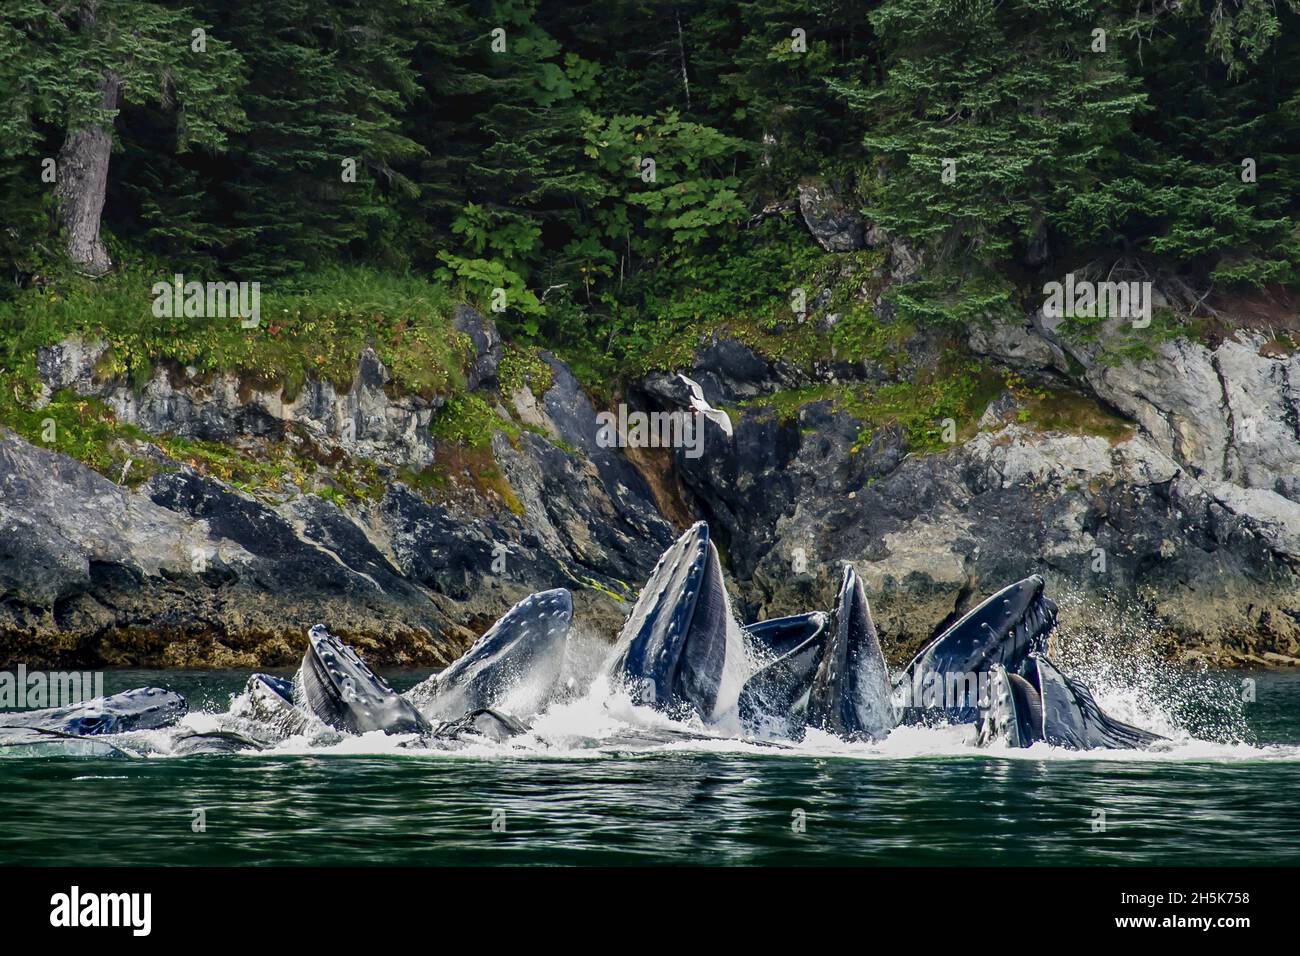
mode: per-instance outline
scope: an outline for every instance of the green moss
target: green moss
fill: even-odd
[[[309,376],[347,387],[352,381],[360,352],[369,345],[390,370],[395,388],[430,398],[462,389],[468,338],[451,326],[449,293],[443,288],[413,277],[389,275],[366,269],[336,268],[301,277],[292,284],[262,287],[259,326],[245,330],[237,318],[160,318],[153,316],[153,283],[172,277],[146,263],[129,263],[103,280],[70,278],[51,290],[28,289],[0,307],[0,354],[5,368],[24,379],[33,380],[36,350],[73,335],[101,339],[110,344],[96,371],[103,377],[124,377],[140,388],[160,362],[173,362],[205,372],[239,372],[259,382],[284,386],[288,398],[296,394]]]
[[[1016,386],[1012,381],[1013,391],[1022,406],[1017,416],[1019,423],[1040,431],[1055,431],[1070,434],[1101,436],[1114,443],[1128,439],[1136,430],[1132,423],[1104,408],[1093,398],[1070,390],[1040,387],[1029,389]]]
[[[336,453],[314,459],[299,449],[312,443],[263,443],[256,449],[241,450],[224,444],[168,435],[154,436],[116,420],[111,409],[97,399],[81,397],[67,391],[56,392],[46,406],[38,409],[15,398],[16,384],[0,375],[0,422],[31,443],[72,457],[111,480],[135,487],[162,471],[185,464],[204,476],[216,478],[253,496],[294,489],[342,500],[372,499],[382,494],[384,485],[373,462]],[[178,465],[159,463],[157,453],[149,453],[150,446]]]
[[[945,439],[945,419],[952,419],[955,437],[959,441],[974,434],[977,419],[992,398],[1002,387],[1002,378],[993,370],[979,363],[953,356],[945,359],[933,375],[916,382],[897,382],[876,386],[860,383],[818,386],[805,389],[781,391],[744,404],[738,410],[769,409],[785,421],[794,421],[801,409],[812,403],[826,401],[862,422],[863,426],[852,451],[859,452],[880,429],[897,428],[905,434],[910,448],[914,453],[925,454],[942,451],[951,446]]]
[[[502,393],[510,396],[526,385],[538,399],[543,397],[553,383],[553,369],[541,358],[541,350],[534,346],[526,346],[507,344],[497,373]]]
[[[451,494],[454,485],[467,484],[485,498],[497,497],[514,514],[523,516],[523,506],[496,462],[491,446],[492,435],[501,431],[513,442],[517,442],[522,430],[518,424],[501,416],[479,394],[467,393],[452,398],[440,408],[431,425],[431,431],[438,443],[437,462],[433,467],[434,473],[426,479],[426,485],[444,495]]]
[[[1184,337],[1203,342],[1206,337],[1206,323],[1187,319],[1168,308],[1156,310],[1152,317],[1150,325],[1144,328],[1133,328],[1130,322],[1108,326],[1109,319],[1105,316],[1089,317],[1068,317],[1063,320],[1061,328],[1064,335],[1075,342],[1102,345],[1096,360],[1099,364],[1111,366],[1148,361],[1155,356],[1155,348],[1161,343]]]
[[[157,465],[133,453],[133,447],[146,437],[136,428],[118,423],[111,410],[99,400],[80,397],[68,391],[56,392],[45,407],[38,409],[16,398],[15,391],[22,395],[21,385],[11,377],[0,375],[0,425],[6,426],[31,443],[75,458],[106,477],[119,482],[128,461],[132,462],[124,483],[130,486],[138,485],[157,472]]]
[[[518,438],[520,427],[514,422],[499,415],[482,396],[474,393],[465,393],[449,399],[436,413],[431,424],[431,433],[441,442],[448,442],[474,449],[489,448],[493,434],[499,431],[505,432],[513,441]]]

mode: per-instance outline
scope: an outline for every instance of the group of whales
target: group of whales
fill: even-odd
[[[1047,638],[1056,622],[1056,607],[1044,594],[1043,580],[1035,575],[1002,589],[932,639],[896,678],[891,679],[860,578],[846,562],[834,608],[740,626],[732,619],[716,549],[705,522],[698,522],[662,555],[603,665],[603,676],[637,703],[698,724],[707,733],[729,729],[746,738],[775,743],[801,740],[810,728],[850,741],[879,741],[902,723],[975,723],[977,742],[1027,748],[1038,742],[1075,749],[1144,747],[1163,738],[1106,715],[1084,684],[1063,674],[1046,656]],[[281,739],[316,727],[336,735],[375,732],[413,736],[405,743],[417,747],[474,737],[502,740],[522,733],[559,691],[574,610],[567,589],[532,594],[512,608],[453,664],[400,695],[349,647],[321,625],[311,628],[301,668],[294,680],[256,673],[240,697],[240,713]],[[142,688],[72,707],[0,715],[0,731],[79,738],[168,727],[187,712],[183,696],[157,688]],[[269,747],[268,734],[186,732],[177,753]]]

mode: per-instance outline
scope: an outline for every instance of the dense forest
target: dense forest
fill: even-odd
[[[1300,21],[1285,0],[1120,4],[1083,0],[885,0],[867,3],[808,0],[564,3],[407,0],[172,3],[135,0],[6,0],[0,13],[0,203],[6,300],[63,276],[61,265],[97,275],[141,261],[161,270],[284,283],[337,263],[426,277],[478,294],[507,289],[511,331],[551,343],[639,342],[647,324],[684,319],[682,289],[750,297],[767,269],[758,250],[792,245],[761,213],[811,175],[835,176],[871,222],[927,252],[931,268],[903,304],[933,320],[956,320],[1012,301],[1030,269],[1091,262],[1175,273],[1194,290],[1295,282],[1300,264],[1296,211],[1300,188]]]

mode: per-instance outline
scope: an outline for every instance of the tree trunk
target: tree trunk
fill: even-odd
[[[676,19],[677,35],[679,50],[679,56],[682,80],[684,86],[686,105],[688,111],[691,107],[691,100],[685,50],[680,19],[680,14],[674,6],[674,14]]]
[[[63,232],[68,254],[74,264],[90,275],[104,275],[113,265],[100,236],[100,222],[105,199],[108,169],[112,145],[112,120],[106,124],[96,123],[69,131],[58,157],[56,198],[59,225]],[[121,92],[121,77],[109,70],[100,84],[101,107],[106,110],[117,110]]]

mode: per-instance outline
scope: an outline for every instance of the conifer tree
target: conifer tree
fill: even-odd
[[[57,216],[68,256],[75,266],[91,274],[102,274],[112,265],[100,230],[117,116],[124,104],[159,104],[174,113],[176,148],[223,147],[228,130],[243,123],[237,95],[241,80],[239,55],[225,42],[208,34],[210,29],[187,9],[139,0],[84,0],[57,6],[35,0],[12,0],[3,9],[4,50],[0,57],[0,79],[17,93],[5,119],[5,132],[28,144],[38,137],[32,124],[46,122],[56,125],[63,140],[57,158]]]

